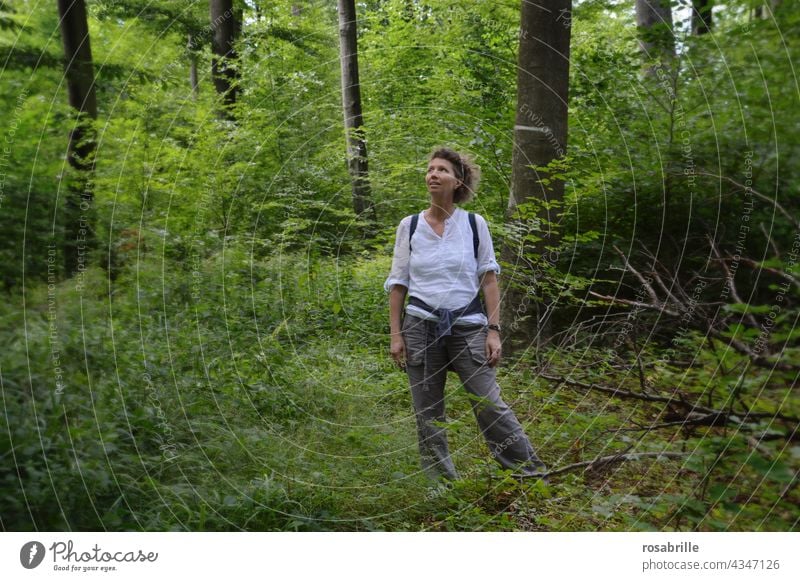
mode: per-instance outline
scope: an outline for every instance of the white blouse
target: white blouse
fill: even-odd
[[[404,218],[397,229],[391,272],[384,284],[385,291],[389,292],[395,283],[407,287],[409,296],[416,296],[434,309],[442,308],[452,310],[464,307],[472,301],[479,289],[479,277],[490,269],[499,274],[500,268],[495,258],[491,236],[485,219],[481,215],[475,214],[479,239],[478,258],[474,258],[473,236],[466,211],[457,207],[451,216],[445,220],[443,233],[441,237],[436,234],[421,212],[412,241],[413,250],[409,258],[409,235],[411,216]],[[454,324],[487,324],[487,317],[480,312],[458,318]],[[406,305],[406,312],[423,319],[438,320],[436,316],[412,305]]]

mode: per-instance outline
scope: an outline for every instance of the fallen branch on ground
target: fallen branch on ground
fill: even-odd
[[[748,419],[773,419],[791,422],[796,424],[800,423],[800,418],[786,415],[779,413],[740,411],[731,411],[719,410],[687,401],[682,393],[679,397],[657,395],[648,393],[639,393],[618,388],[614,388],[593,383],[586,383],[560,376],[555,376],[539,372],[538,376],[552,382],[561,383],[583,389],[603,392],[618,397],[658,403],[664,403],[669,406],[685,408],[688,414],[705,414],[706,421],[715,418],[734,416],[739,419],[739,424]]]
[[[679,458],[687,456],[687,453],[669,452],[645,452],[643,453],[622,453],[596,458],[590,461],[585,461],[567,465],[560,468],[543,473],[534,475],[521,475],[520,478],[546,478],[559,475],[582,468],[586,471],[594,471],[608,468],[613,465],[627,461],[636,461],[648,458]]]

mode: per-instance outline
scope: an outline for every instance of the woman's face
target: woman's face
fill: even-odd
[[[460,181],[456,178],[454,168],[451,162],[445,159],[439,158],[432,158],[428,165],[426,177],[426,184],[431,195],[451,196],[456,188],[460,185]]]

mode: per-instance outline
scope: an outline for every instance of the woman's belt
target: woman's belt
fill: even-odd
[[[462,316],[479,313],[485,313],[483,305],[478,294],[476,294],[472,301],[464,307],[457,309],[434,309],[419,298],[412,296],[409,297],[409,304],[422,309],[434,315],[439,319],[436,325],[435,336],[435,341],[452,334],[451,329],[454,322]]]

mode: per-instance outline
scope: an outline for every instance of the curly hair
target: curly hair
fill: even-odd
[[[439,147],[433,151],[429,157],[429,161],[435,158],[444,159],[450,162],[454,168],[455,176],[462,183],[454,190],[453,197],[453,202],[457,204],[470,201],[474,196],[477,190],[480,178],[480,168],[474,161],[470,155],[460,153],[452,149],[445,147]]]

